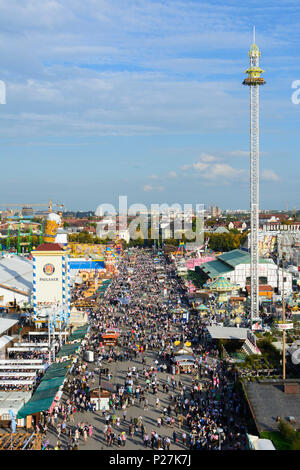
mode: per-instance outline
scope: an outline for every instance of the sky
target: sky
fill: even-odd
[[[67,210],[96,210],[99,204],[110,203],[118,207],[118,195],[128,196],[128,204],[215,204],[224,209],[249,209],[249,88],[242,85],[249,62],[248,51],[252,41],[252,27],[256,27],[256,41],[261,51],[260,65],[265,71],[266,86],[260,88],[260,208],[265,209],[299,209],[299,177],[300,173],[299,142],[300,104],[292,103],[293,82],[300,80],[300,5],[298,0],[205,1],[195,0],[25,0],[0,0],[0,79],[6,90],[6,104],[0,104],[1,204],[24,203],[46,203],[49,199],[64,204]]]

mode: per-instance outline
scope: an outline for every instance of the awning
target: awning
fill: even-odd
[[[51,378],[50,378],[46,380],[43,379],[40,384],[38,388],[39,391],[54,388],[58,389],[61,385],[63,385],[65,379],[65,375],[62,375],[62,376]]]
[[[43,411],[49,410],[57,394],[59,388],[63,383],[69,367],[72,361],[63,361],[65,362],[51,364],[48,368],[41,382],[36,391],[31,398],[21,409],[18,413],[17,418],[19,419],[24,418],[29,415]]]
[[[61,349],[59,351],[56,356],[57,358],[66,356],[70,356],[73,355],[80,346],[80,343],[77,343],[73,344],[67,344],[63,345]]]
[[[46,399],[50,397],[53,397],[53,400],[57,392],[58,388],[59,387],[44,388],[46,389],[40,390],[40,386],[39,386],[29,401],[34,402]]]
[[[34,414],[43,411],[48,410],[51,406],[55,397],[55,393],[53,396],[44,398],[37,401],[29,401],[19,410],[17,415],[17,419],[21,419],[26,417],[26,416]]]
[[[51,379],[57,377],[65,376],[69,367],[70,367],[72,361],[63,361],[65,362],[51,364],[48,368],[42,380],[42,382],[46,380],[50,380]]]
[[[181,361],[177,364],[181,367],[186,366],[194,366],[196,365],[195,362],[189,361]]]
[[[81,327],[76,329],[70,336],[68,339],[69,342],[75,340],[79,339],[83,339],[87,333],[89,326],[87,325]]]
[[[193,356],[185,355],[178,355],[173,358],[173,362],[190,361],[195,361],[195,358]]]

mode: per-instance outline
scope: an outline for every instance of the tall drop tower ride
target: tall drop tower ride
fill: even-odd
[[[255,29],[253,29],[253,43],[250,48],[248,55],[250,59],[250,67],[244,72],[249,75],[242,83],[250,87],[250,207],[251,225],[250,246],[251,262],[250,266],[251,278],[251,329],[254,322],[259,319],[259,250],[258,241],[259,219],[259,86],[265,84],[265,79],[260,75],[264,72],[259,66],[259,59],[261,55],[259,48],[255,43]]]

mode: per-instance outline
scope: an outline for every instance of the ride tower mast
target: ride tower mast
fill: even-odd
[[[248,55],[250,59],[250,67],[244,72],[249,75],[242,83],[250,87],[250,210],[251,224],[250,253],[251,259],[250,263],[251,285],[251,309],[250,313],[251,325],[259,319],[259,274],[258,270],[259,264],[259,248],[258,241],[259,219],[259,86],[265,84],[265,80],[261,75],[264,71],[259,66],[259,59],[261,55],[259,48],[255,43],[255,28],[253,28],[253,42],[250,48]]]

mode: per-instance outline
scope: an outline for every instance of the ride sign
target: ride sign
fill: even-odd
[[[289,330],[293,329],[293,323],[291,322],[289,323],[277,323],[276,326],[277,329],[282,331]]]

